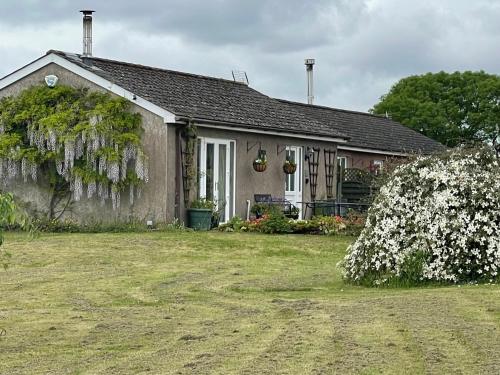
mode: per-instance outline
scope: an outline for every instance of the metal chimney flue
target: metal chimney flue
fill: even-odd
[[[79,12],[83,13],[83,56],[88,57],[92,56],[92,14],[96,11],[90,10],[82,10]]]
[[[307,59],[305,60],[307,79],[307,100],[308,104],[313,104],[314,100],[313,87],[313,67],[315,63],[315,59]]]

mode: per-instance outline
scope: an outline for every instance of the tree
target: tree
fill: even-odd
[[[488,143],[494,143],[499,136],[500,120],[500,76],[486,73],[482,71],[476,72],[467,71],[451,73],[441,72],[407,77],[402,79],[391,88],[388,94],[381,97],[381,101],[371,110],[374,114],[388,115],[393,119],[425,135],[450,147],[463,143],[478,141],[484,141]]]
[[[35,86],[24,91],[16,97],[8,97],[0,100],[0,180],[22,179],[25,183],[41,179],[51,190],[48,214],[49,219],[60,217],[72,200],[78,201],[83,196],[84,188],[88,198],[97,195],[103,202],[111,197],[114,209],[120,205],[120,194],[125,188],[129,188],[131,202],[134,197],[134,188],[147,181],[147,159],[143,151],[141,136],[143,130],[141,115],[130,111],[130,104],[126,99],[113,97],[107,94],[61,85],[54,88],[43,86]]]

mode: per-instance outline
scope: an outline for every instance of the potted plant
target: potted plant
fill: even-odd
[[[258,172],[263,172],[266,170],[267,166],[267,161],[266,152],[263,150],[259,150],[258,156],[257,157],[253,162],[253,169]]]
[[[297,168],[297,165],[295,161],[291,159],[287,156],[285,162],[283,166],[283,170],[285,174],[294,174]]]
[[[213,211],[214,213],[215,206],[214,202],[210,200],[203,198],[192,201],[188,210],[188,227],[192,228],[196,230],[211,230]]]

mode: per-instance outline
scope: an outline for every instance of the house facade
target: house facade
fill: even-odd
[[[344,167],[370,170],[392,157],[401,157],[416,152],[429,153],[441,150],[440,144],[390,119],[359,112],[348,111],[275,99],[267,96],[242,83],[221,79],[57,51],[50,52],[0,80],[0,97],[14,96],[30,86],[45,84],[45,76],[54,75],[58,77],[58,84],[108,92],[130,100],[133,110],[142,115],[144,132],[143,139],[145,151],[149,158],[149,181],[144,187],[141,197],[130,204],[124,199],[119,209],[113,211],[109,205],[103,208],[98,201],[83,198],[66,215],[76,220],[123,221],[131,219],[158,222],[185,221],[187,204],[198,197],[206,197],[217,202],[222,222],[234,216],[246,217],[255,195],[264,194],[287,199],[302,210],[306,202],[337,197],[337,168]],[[44,211],[47,198],[42,181],[36,185],[15,181],[2,188],[11,191],[35,210]],[[194,127],[196,172],[192,187],[186,183],[185,153],[188,140],[185,133],[187,126]],[[252,165],[258,154],[266,153],[267,167],[264,172],[256,172]],[[287,157],[298,163],[295,174],[284,174],[283,165]]]

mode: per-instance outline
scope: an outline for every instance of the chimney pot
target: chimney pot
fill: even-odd
[[[307,78],[307,98],[308,104],[313,104],[314,100],[313,89],[313,67],[315,63],[315,59],[305,59],[306,70]]]
[[[90,10],[82,10],[79,12],[83,13],[83,57],[92,57],[92,14],[96,11]]]

